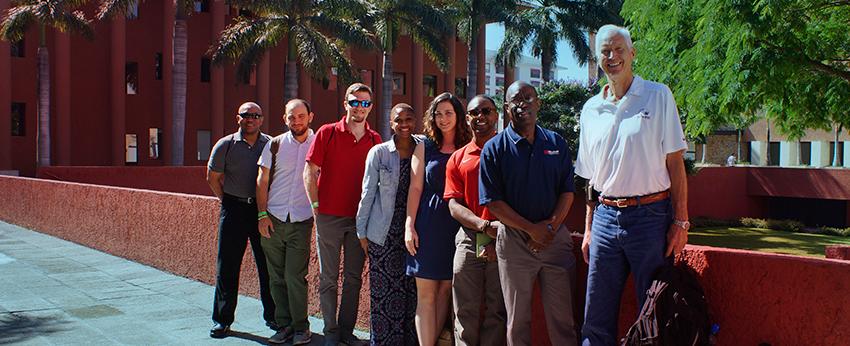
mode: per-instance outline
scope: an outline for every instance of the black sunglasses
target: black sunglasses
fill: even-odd
[[[263,117],[263,115],[258,113],[255,113],[246,112],[242,113],[239,113],[238,115],[243,118],[254,119],[259,119]]]
[[[372,102],[369,100],[359,100],[353,99],[347,101],[348,105],[352,107],[360,107],[367,108],[371,106]]]
[[[480,115],[487,116],[488,116],[495,110],[491,108],[483,108],[479,109],[473,109],[468,111],[467,114],[472,115],[470,116],[476,117]]]

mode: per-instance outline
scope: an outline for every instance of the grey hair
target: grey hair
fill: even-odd
[[[633,44],[629,30],[626,28],[611,24],[607,24],[599,28],[596,34],[595,41],[595,54],[598,59],[601,55],[601,46],[604,40],[612,36],[616,35],[620,35],[625,39],[626,43],[629,48],[634,48]]]

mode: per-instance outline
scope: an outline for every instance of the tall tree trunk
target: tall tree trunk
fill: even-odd
[[[37,50],[38,60],[38,113],[39,117],[38,140],[38,167],[51,166],[50,109],[50,74],[49,55],[48,48],[42,43]]]
[[[737,132],[737,141],[736,146],[737,144],[736,153],[736,158],[738,162],[742,161],[741,155],[742,135],[742,129],[738,129]]]
[[[379,132],[384,140],[391,138],[391,134],[389,113],[392,106],[393,90],[393,77],[392,56],[392,52],[390,49],[386,49],[383,54],[382,90],[380,98],[381,103],[380,110],[380,114],[378,114],[378,122]]]
[[[466,97],[467,101],[471,100],[476,95],[480,92],[477,90],[478,72],[478,48],[478,32],[473,30],[469,44],[467,64],[467,80]],[[477,25],[473,25],[474,27],[478,27]]]
[[[836,167],[840,166],[839,161],[839,136],[844,126],[839,124],[837,128],[835,129],[834,134],[834,152],[833,156],[832,165],[834,167]]]
[[[542,79],[543,77],[544,82],[548,82],[552,80],[552,71],[551,73],[554,58],[553,57],[553,52],[549,51],[548,49],[544,49],[541,55]]]
[[[184,165],[184,156],[186,112],[187,82],[187,48],[188,44],[186,10],[178,4],[177,6],[174,27],[173,47],[172,90],[172,112],[173,116],[172,127],[172,166],[180,166]]]
[[[706,161],[706,153],[707,147],[706,143],[702,143],[702,148],[701,163],[703,163],[703,165]]]
[[[284,74],[284,103],[298,96],[298,90],[299,86],[298,81],[298,67],[295,41],[291,33],[288,38],[288,43],[287,57]]]

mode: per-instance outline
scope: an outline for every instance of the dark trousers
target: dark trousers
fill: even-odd
[[[269,288],[269,278],[266,259],[262,249],[258,230],[256,202],[249,204],[225,195],[221,203],[219,231],[218,238],[217,274],[212,318],[214,322],[229,325],[233,323],[237,303],[239,279],[242,261],[249,238],[259,277],[261,300],[264,308],[263,317],[268,322],[275,322],[275,306]]]

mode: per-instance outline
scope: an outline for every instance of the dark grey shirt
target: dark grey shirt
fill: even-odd
[[[224,174],[223,192],[228,194],[242,198],[255,197],[256,191],[256,181],[258,173],[258,160],[264,147],[271,137],[261,132],[253,146],[249,145],[243,138],[240,131],[233,134],[225,136],[214,145],[207,167],[212,171]]]

